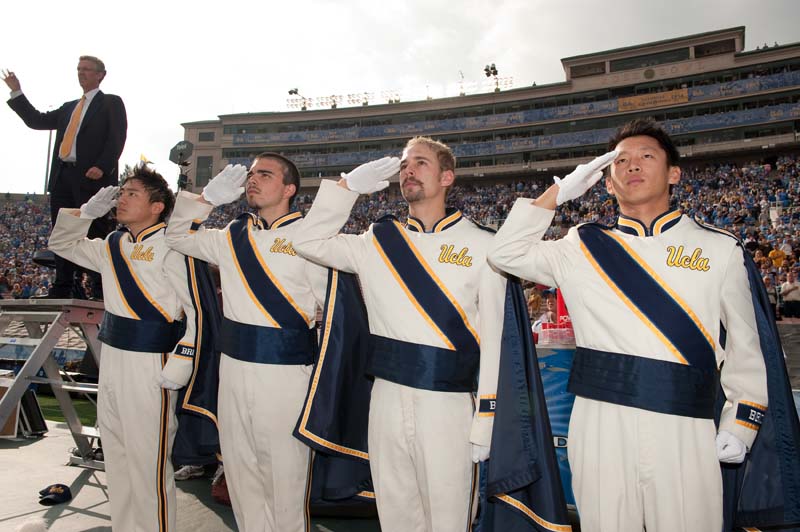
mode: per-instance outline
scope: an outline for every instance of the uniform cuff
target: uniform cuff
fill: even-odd
[[[164,367],[162,371],[162,376],[166,379],[180,385],[184,386],[188,383],[194,368],[193,360],[182,357],[173,353]]]
[[[730,407],[725,409],[721,416],[719,430],[726,430],[737,437],[750,449],[760,428],[766,413],[766,406],[751,402],[745,401],[740,401]]]
[[[494,418],[494,414],[492,411],[491,415],[481,415],[480,409],[474,414],[470,436],[470,442],[474,444],[490,447],[491,441]]]

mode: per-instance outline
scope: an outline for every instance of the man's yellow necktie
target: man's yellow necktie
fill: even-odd
[[[66,159],[70,153],[76,136],[86,98],[85,96],[82,96],[74,111],[73,112],[59,150],[59,155],[61,159]]]

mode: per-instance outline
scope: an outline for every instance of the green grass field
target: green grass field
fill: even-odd
[[[48,395],[38,395],[37,397],[44,416],[48,420],[59,422],[65,422],[65,418],[55,397]],[[72,401],[81,423],[86,426],[94,426],[96,419],[96,409],[95,405],[85,399],[76,399],[74,397]]]

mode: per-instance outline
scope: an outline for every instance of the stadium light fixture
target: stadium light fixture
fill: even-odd
[[[307,110],[309,101],[306,97],[299,93],[299,89],[295,87],[288,90],[288,94],[291,96],[297,96],[297,98],[287,99],[287,106],[290,108],[295,108],[300,107],[301,112]]]
[[[499,73],[495,63],[491,63],[486,65],[484,69],[484,73],[487,78],[493,77],[495,81],[495,87],[494,91],[499,93],[500,87],[498,79],[498,75]]]

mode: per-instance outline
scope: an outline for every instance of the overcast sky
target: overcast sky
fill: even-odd
[[[61,2],[26,0],[6,2],[0,34],[0,68],[12,69],[21,81],[23,90],[36,108],[44,111],[81,96],[76,70],[78,55],[96,55],[105,61],[108,73],[100,89],[123,97],[129,122],[127,142],[120,163],[136,164],[143,153],[174,186],[178,168],[167,160],[170,148],[183,138],[182,122],[205,120],[233,112],[287,111],[287,90],[296,86],[308,98],[368,91],[399,91],[404,100],[451,95],[457,91],[462,72],[469,90],[478,90],[485,81],[482,70],[487,63],[495,62],[501,77],[513,77],[514,87],[564,81],[560,58],[730,27],[746,26],[746,48],[800,41],[800,3],[796,0],[673,0],[669,2],[634,0],[593,1],[587,0],[480,0],[334,1],[294,0],[285,3],[232,0],[196,3],[142,0],[134,2]],[[29,130],[8,106],[1,106],[0,119],[0,192],[42,192],[47,162],[48,133]]]

